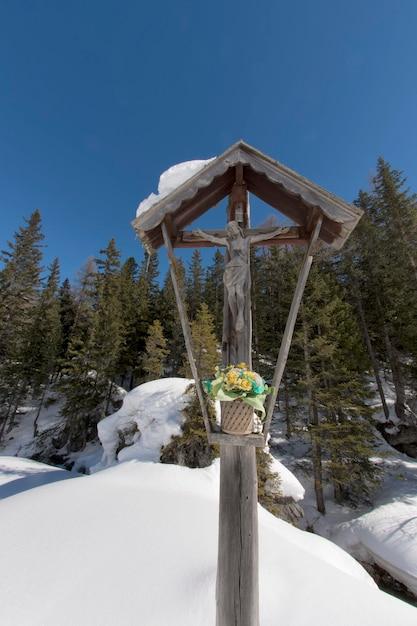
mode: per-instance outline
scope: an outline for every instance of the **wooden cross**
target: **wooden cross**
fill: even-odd
[[[229,199],[228,225],[225,230],[175,232],[168,217],[162,224],[162,234],[168,253],[171,274],[190,365],[210,442],[220,444],[220,492],[218,562],[216,596],[216,626],[259,626],[258,538],[256,448],[266,445],[276,400],[288,356],[297,316],[323,219],[319,213],[308,232],[294,226],[250,229],[246,187],[237,166],[236,179]],[[273,378],[274,393],[269,396],[266,419],[262,435],[235,436],[213,431],[209,419],[201,382],[195,361],[190,330],[175,270],[176,263],[172,247],[208,247],[213,245],[226,247],[225,296],[222,347],[224,365],[244,361],[251,367],[252,337],[250,267],[249,245],[276,245],[289,243],[308,244],[299,275],[278,356]]]

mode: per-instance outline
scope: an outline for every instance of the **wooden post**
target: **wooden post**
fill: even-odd
[[[265,445],[266,443],[271,423],[275,404],[288,356],[290,348],[295,325],[302,297],[310,270],[313,259],[314,250],[320,231],[323,219],[322,216],[319,216],[313,229],[308,247],[299,274],[297,283],[286,324],[277,360],[272,383],[276,390],[269,396],[268,403],[267,414],[264,426]]]
[[[181,293],[176,274],[175,259],[167,226],[164,221],[162,224],[162,231],[165,245],[167,249],[170,268],[170,273],[179,314],[187,352],[187,354],[195,384],[196,390],[200,405],[206,430],[208,437],[209,437],[211,430],[207,407],[204,399],[204,395],[202,385],[195,361],[190,328],[184,304],[182,300]]]
[[[220,489],[219,512],[219,531],[216,600],[216,626],[259,626],[258,521],[257,508],[258,490],[257,486],[256,449],[254,445],[220,445]],[[244,341],[238,341],[242,334],[235,332],[226,302],[224,313],[223,344],[223,353],[226,360],[233,354],[237,361],[251,362],[250,284],[246,290]],[[248,225],[247,201],[244,208],[246,225]]]

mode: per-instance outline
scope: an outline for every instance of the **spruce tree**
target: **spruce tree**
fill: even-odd
[[[300,317],[301,324],[294,340],[304,348],[304,376],[300,377],[300,385],[305,389],[309,411],[309,427],[312,438],[313,464],[318,508],[324,513],[324,503],[322,489],[323,478],[321,468],[323,454],[326,459],[326,466],[333,483],[336,499],[356,499],[367,496],[375,480],[376,470],[371,462],[373,435],[365,419],[371,413],[365,402],[369,394],[365,376],[369,366],[352,309],[342,298],[342,293],[327,262],[323,260],[312,267]],[[362,465],[360,475],[356,471],[358,464]],[[333,432],[331,437],[324,433]]]
[[[120,280],[120,254],[116,247],[115,240],[111,239],[107,247],[99,252],[104,256],[96,260],[99,271],[97,278],[97,304],[93,321],[92,348],[92,357],[96,378],[96,390],[98,399],[105,403],[103,415],[107,414],[112,396],[122,342],[122,330]]]
[[[168,352],[166,348],[166,340],[163,334],[162,326],[159,320],[155,320],[149,329],[148,336],[146,343],[145,353],[143,361],[143,368],[146,373],[147,379],[148,381],[158,379],[163,377],[165,369],[165,363]]]
[[[59,311],[61,327],[61,344],[59,357],[61,362],[66,359],[69,345],[70,338],[76,315],[76,304],[74,295],[71,286],[70,282],[66,277],[61,286],[59,292]]]
[[[117,369],[121,382],[120,384],[129,390],[133,387],[135,378],[141,376],[141,367],[140,356],[144,349],[149,321],[148,322],[149,312],[148,288],[144,281],[139,279],[138,266],[134,258],[130,256],[122,266],[120,274],[120,306],[121,340]]]
[[[43,235],[41,231],[41,220],[40,213],[36,210],[26,222],[26,226],[22,227],[15,233],[14,240],[8,243],[8,250],[2,252],[1,259],[3,263],[3,268],[0,273],[0,434],[0,441],[8,424],[8,430],[13,426],[15,414],[27,391],[27,387],[24,371],[24,352],[26,345],[34,308],[39,297],[41,272],[42,246]]]
[[[67,353],[62,365],[62,376],[58,386],[64,397],[64,403],[61,412],[66,419],[65,429],[62,435],[61,446],[68,444],[69,450],[79,450],[83,448],[88,440],[96,433],[95,427],[101,412],[100,399],[97,393],[97,382],[94,369],[93,352],[93,334],[94,318],[97,301],[97,273],[95,261],[90,258],[82,270],[76,298],[76,313],[69,340]]]
[[[39,398],[37,411],[34,422],[34,436],[37,436],[37,424],[44,401],[53,379],[53,375],[57,372],[62,339],[62,333],[60,313],[60,303],[58,297],[59,275],[59,262],[57,258],[52,262],[46,285],[34,310],[32,323],[29,329],[29,334],[25,348],[24,361],[25,367],[24,374],[27,386],[31,389],[32,397]]]
[[[215,334],[213,317],[209,311],[207,304],[202,303],[198,311],[195,319],[191,324],[191,331],[195,361],[200,378],[208,378],[213,375],[215,366],[219,363],[219,356],[217,348],[217,339]],[[184,373],[187,377],[191,377],[191,371],[186,353],[184,356]]]
[[[221,340],[222,336],[223,324],[224,289],[223,277],[225,264],[224,256],[220,250],[216,250],[213,259],[213,264],[207,268],[204,289],[204,300],[213,316],[214,325],[217,338]]]
[[[158,313],[163,325],[164,335],[167,341],[167,347],[169,351],[167,362],[167,369],[171,375],[178,375],[183,366],[185,344],[174,292],[170,272],[168,271],[161,291],[159,300]],[[181,259],[177,259],[175,265],[176,276],[184,303],[186,298],[185,273],[185,269]]]
[[[188,313],[191,320],[195,319],[198,311],[203,300],[204,278],[204,274],[202,264],[202,258],[198,247],[193,253],[187,277],[187,295]]]
[[[56,369],[61,341],[61,330],[60,309],[58,297],[59,275],[60,270],[58,259],[54,259],[49,269],[49,274],[46,285],[41,293],[38,301],[34,308],[31,323],[29,327],[23,354],[24,363],[23,372],[26,386],[31,388],[32,394],[36,397],[40,394],[41,388],[46,386]]]

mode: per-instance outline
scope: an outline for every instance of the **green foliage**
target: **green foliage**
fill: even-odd
[[[194,385],[190,385],[187,391],[189,398],[188,402],[183,410],[184,420],[181,434],[172,438],[169,444],[163,447],[161,451],[161,462],[182,465],[193,468],[198,467],[206,467],[210,465],[215,457],[219,455],[218,447],[209,445],[199,402]],[[215,420],[214,408],[211,403],[208,403],[209,418]]]
[[[365,500],[369,500],[381,477],[380,468],[371,460],[375,450],[375,436],[371,425],[364,420],[359,420],[340,418],[333,421],[327,421],[319,425],[310,427],[312,437],[320,437],[322,445],[328,456],[326,467],[330,475],[334,488],[335,497],[338,502],[347,501],[355,505]]]
[[[164,374],[165,366],[165,361],[168,354],[166,347],[166,340],[163,334],[162,326],[159,320],[155,320],[151,326],[150,325],[148,336],[146,341],[145,354],[143,362],[143,368],[147,375],[147,380],[152,380],[162,378]]]
[[[0,440],[6,428],[12,427],[17,409],[28,389],[27,369],[25,359],[27,346],[32,337],[30,332],[41,286],[41,265],[42,254],[41,250],[43,237],[41,230],[41,219],[39,211],[35,211],[26,222],[26,226],[19,228],[12,242],[8,242],[8,250],[2,252],[1,257],[3,268],[0,272]]]
[[[217,351],[217,341],[214,329],[213,317],[209,311],[207,304],[202,303],[197,312],[196,317],[191,324],[191,330],[196,366],[201,378],[207,378],[212,376],[219,359]],[[184,374],[190,378],[191,372],[187,356],[188,355],[184,354]]]
[[[257,471],[258,485],[258,500],[261,505],[274,515],[281,518],[282,496],[280,489],[281,481],[279,475],[271,470],[272,460],[270,454],[260,448],[256,448]]]
[[[187,278],[187,292],[188,312],[191,320],[195,319],[203,301],[203,290],[204,274],[202,264],[202,258],[199,249],[195,249],[193,253],[191,262]]]
[[[204,300],[213,316],[214,327],[217,339],[220,341],[222,336],[223,324],[224,289],[223,277],[225,264],[224,256],[218,249],[214,255],[212,265],[207,268],[204,290]]]

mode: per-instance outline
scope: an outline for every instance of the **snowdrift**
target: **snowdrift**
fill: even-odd
[[[402,501],[395,501],[380,506],[370,512],[342,525],[334,540],[354,553],[371,562],[375,562],[390,573],[395,578],[407,586],[417,596],[417,496],[410,497]]]
[[[159,462],[161,447],[168,444],[172,437],[181,433],[181,425],[185,419],[181,411],[189,400],[185,395],[185,391],[193,381],[188,379],[180,378],[166,378],[142,384],[132,390],[124,397],[122,407],[115,413],[105,418],[98,423],[98,435],[103,448],[103,456],[101,462],[93,471],[110,465],[117,461],[135,460]]]
[[[0,602],[3,625],[12,626],[131,626],[136,623],[145,626],[212,626],[215,622],[215,588],[218,506],[217,496],[218,484],[214,467],[196,470],[176,466],[130,461],[94,474],[36,488],[0,502],[0,535],[2,539],[2,570],[8,574],[0,577]],[[315,624],[327,626],[390,626],[399,622],[403,626],[414,626],[417,614],[415,609],[379,591],[365,571],[349,555],[328,541],[296,529],[259,508],[260,527],[261,626],[301,626]]]

